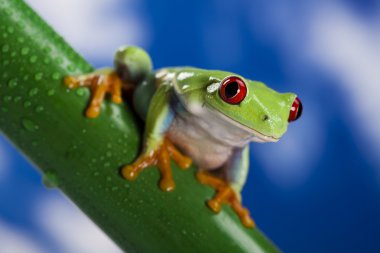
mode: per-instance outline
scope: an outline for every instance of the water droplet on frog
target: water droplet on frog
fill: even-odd
[[[106,154],[107,157],[111,157],[112,156],[112,152],[108,151]]]
[[[117,192],[118,188],[119,187],[115,186],[111,188],[111,191],[115,192],[116,190]]]
[[[29,119],[24,118],[21,122],[22,122],[22,126],[23,126],[25,130],[32,132],[33,132],[39,129],[39,127],[36,123]]]
[[[9,88],[13,88],[17,86],[18,82],[19,81],[15,78],[11,79],[8,81],[8,86]]]
[[[28,92],[30,93],[28,93],[30,97],[31,97],[35,96],[38,92],[39,91],[37,87],[33,88]]]
[[[38,81],[42,79],[43,75],[43,73],[39,72],[40,73],[36,73],[34,77],[36,81]]]

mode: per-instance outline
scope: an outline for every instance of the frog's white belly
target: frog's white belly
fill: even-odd
[[[209,112],[200,116],[188,115],[185,116],[177,115],[172,124],[168,132],[168,137],[176,146],[180,148],[182,152],[189,156],[193,159],[194,164],[203,169],[216,169],[220,167],[228,160],[235,149],[244,147],[246,145],[253,139],[253,134],[243,130],[225,121],[219,117],[215,117],[215,114]]]
[[[215,169],[223,165],[227,160],[230,156],[232,152],[232,147],[216,143],[204,132],[198,130],[192,125],[185,124],[183,121],[176,119],[172,125],[168,133],[169,135],[169,139],[185,154],[189,156],[193,159],[194,164],[198,165],[201,169]]]

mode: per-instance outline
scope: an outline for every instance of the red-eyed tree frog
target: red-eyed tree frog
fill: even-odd
[[[247,209],[242,206],[240,193],[246,181],[249,167],[249,142],[276,142],[286,132],[288,123],[296,120],[302,115],[302,104],[294,93],[279,93],[269,88],[263,83],[246,79],[239,75],[228,72],[187,67],[171,67],[153,71],[151,59],[142,48],[131,46],[125,46],[117,50],[114,60],[114,68],[101,69],[89,74],[65,77],[64,83],[70,88],[87,86],[91,89],[92,97],[86,112],[86,117],[95,118],[99,115],[103,99],[108,92],[113,102],[122,103],[122,90],[133,89],[133,107],[146,123],[143,150],[134,163],[123,167],[121,173],[126,180],[135,180],[142,171],[149,166],[156,165],[161,173],[160,188],[165,191],[172,191],[175,187],[170,166],[171,157],[182,169],[188,168],[193,161],[199,168],[196,176],[199,181],[214,188],[217,193],[206,204],[215,212],[220,212],[222,204],[229,204],[246,227],[254,227],[255,224]]]

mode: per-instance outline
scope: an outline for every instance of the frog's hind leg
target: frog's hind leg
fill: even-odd
[[[250,216],[248,209],[244,208],[241,203],[238,196],[232,187],[226,181],[211,174],[203,170],[199,170],[196,175],[197,178],[200,183],[210,186],[216,190],[216,192],[213,198],[207,201],[208,207],[216,213],[220,212],[222,204],[229,204],[231,207],[239,217],[243,225],[250,228],[255,227],[255,224],[253,220]]]
[[[122,103],[121,92],[123,85],[122,81],[117,74],[113,71],[109,69],[105,69],[89,74],[82,75],[76,76],[69,76],[65,77],[64,82],[67,87],[71,89],[82,87],[89,87],[91,91],[91,99],[88,106],[86,110],[86,116],[90,118],[95,118],[99,115],[102,102],[106,94],[109,93],[113,102],[118,104]]]

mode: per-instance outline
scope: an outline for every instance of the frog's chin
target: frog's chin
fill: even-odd
[[[237,127],[245,131],[250,133],[252,136],[249,141],[262,143],[267,142],[275,142],[279,141],[279,138],[262,134],[262,133],[238,122],[224,114],[218,111],[214,111],[221,117],[228,122]]]

